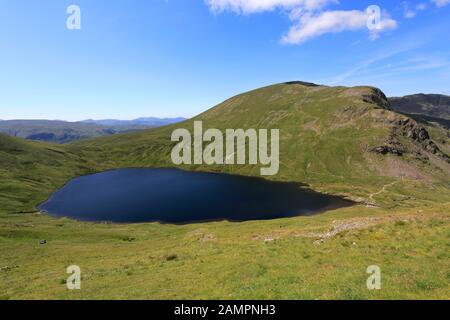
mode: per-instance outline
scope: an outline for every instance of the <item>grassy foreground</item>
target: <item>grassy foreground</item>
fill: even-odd
[[[241,223],[220,222],[179,226],[154,224],[119,225],[83,223],[34,214],[0,215],[0,299],[7,299],[272,299],[428,299],[433,298],[448,299],[450,290],[449,209],[449,203],[398,210],[371,209],[360,206],[333,211],[319,216]],[[80,266],[82,273],[82,290],[70,291],[65,287],[66,267],[74,264]],[[366,268],[371,265],[379,265],[382,273],[382,290],[369,291],[366,286]],[[43,239],[48,240],[45,245],[38,244]]]

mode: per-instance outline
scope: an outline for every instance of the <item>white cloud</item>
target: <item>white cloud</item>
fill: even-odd
[[[332,3],[338,3],[338,0],[205,0],[205,1],[212,11],[217,12],[225,11],[227,10],[247,14],[259,12],[270,11],[277,9],[287,9],[302,8],[309,11],[318,9]]]
[[[380,33],[391,30],[396,29],[398,25],[396,21],[392,19],[390,15],[387,11],[383,11],[382,14],[381,19],[378,26],[377,25],[376,29],[370,31],[370,39],[375,40],[379,38]]]
[[[405,18],[412,18],[416,16],[416,12],[410,9],[405,9],[404,14]]]
[[[351,31],[367,29],[369,17],[366,11],[352,10],[346,11],[342,10],[322,11],[328,5],[340,3],[338,0],[205,0],[206,4],[210,7],[211,11],[216,12],[231,11],[240,14],[248,14],[268,11],[272,11],[278,9],[285,10],[293,22],[293,25],[281,41],[286,44],[299,44],[319,36],[329,33],[337,33],[345,31]],[[389,17],[387,13],[383,12],[382,18],[378,26],[375,30],[370,31],[370,38],[374,39],[378,38],[380,33],[397,27],[397,22]]]
[[[373,71],[373,66],[380,62],[388,60],[391,58],[410,51],[423,45],[422,41],[415,39],[408,39],[401,40],[396,46],[390,46],[386,48],[382,51],[377,52],[374,56],[364,61],[357,63],[355,63],[355,67],[343,73],[336,76],[330,81],[323,81],[331,84],[329,85],[344,84],[349,82],[345,82],[352,78],[354,79],[359,77],[362,73],[377,73],[380,71],[378,70]],[[384,63],[383,67],[389,66],[388,64]]]
[[[437,7],[442,7],[447,5],[450,4],[450,0],[431,0],[431,2],[435,3]]]
[[[403,9],[403,13],[404,17],[409,19],[415,17],[416,15],[416,11],[411,8],[410,7],[408,2],[404,1],[405,2],[402,2]]]
[[[319,14],[312,14],[310,13],[302,15],[297,22],[282,39],[282,42],[288,44],[298,44],[327,33],[337,33],[345,31],[349,31],[362,30],[367,28],[367,23],[368,17],[366,11],[351,10],[353,11],[326,11]],[[376,30],[371,31],[371,38],[376,39],[381,32],[388,30],[395,29],[397,25],[396,21],[389,18],[383,18]]]
[[[404,14],[403,12],[404,17],[408,19],[413,18],[417,15],[418,11],[423,11],[427,9],[428,8],[428,4],[426,3],[419,3],[414,6],[410,7],[412,6],[407,1],[402,2],[402,3]]]
[[[404,1],[402,2],[403,10],[403,14],[405,18],[413,18],[417,15],[418,11],[423,11],[429,8],[429,4],[424,2],[419,3],[412,7],[408,1]],[[449,4],[450,4],[450,0],[430,0],[430,3],[434,3],[438,8],[443,7]]]
[[[419,12],[420,11],[426,10],[428,6],[427,3],[420,3],[416,5],[416,8]]]
[[[336,33],[348,30],[356,30],[366,26],[367,17],[365,12],[358,11],[328,11],[318,14],[320,15],[306,14],[300,17],[298,22],[296,25],[292,26],[287,35],[283,37],[282,42],[289,44],[296,44],[304,42],[312,38],[331,32]]]

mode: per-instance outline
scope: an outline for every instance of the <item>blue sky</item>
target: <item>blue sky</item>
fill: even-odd
[[[73,0],[0,0],[0,119],[54,119],[73,120],[110,118],[129,119],[144,116],[170,117],[175,116],[193,116],[238,93],[277,82],[300,80],[332,85],[371,85],[379,87],[388,95],[402,95],[420,92],[450,94],[450,0],[393,1],[335,0]],[[370,5],[378,5],[382,10],[380,29],[371,32],[366,25],[365,10]],[[66,28],[67,6],[77,4],[81,10],[81,30],[70,30]]]

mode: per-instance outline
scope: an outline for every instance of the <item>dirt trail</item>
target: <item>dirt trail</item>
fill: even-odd
[[[374,197],[387,191],[387,187],[388,188],[392,186],[393,186],[398,183],[403,182],[403,176],[401,181],[395,181],[391,183],[387,184],[382,187],[382,189],[377,192],[370,194],[368,200],[368,205],[376,205],[376,201],[374,198]]]
[[[422,209],[405,214],[392,214],[379,216],[365,217],[359,217],[341,220],[335,220],[324,229],[320,228],[319,230],[300,230],[296,229],[284,230],[277,230],[265,235],[253,235],[252,240],[261,240],[267,243],[279,240],[279,239],[292,237],[296,238],[301,237],[311,238],[314,239],[314,244],[320,245],[328,240],[332,239],[340,234],[354,230],[367,229],[374,226],[379,226],[385,224],[399,223],[403,224],[416,222],[421,224],[425,222],[437,219],[446,223],[450,223],[450,215],[442,216],[442,213],[429,212],[425,213]]]

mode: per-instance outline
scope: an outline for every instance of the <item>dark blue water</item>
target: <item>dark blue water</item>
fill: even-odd
[[[81,177],[74,179],[61,189],[53,194],[49,200],[39,206],[41,210],[58,217],[66,217],[86,221],[106,221],[122,223],[152,222],[157,221],[165,223],[184,223],[219,220],[241,221],[271,219],[315,214],[325,210],[353,205],[353,203],[340,198],[321,194],[300,188],[299,184],[274,182],[256,178],[208,173],[188,172],[175,169],[121,169]]]

